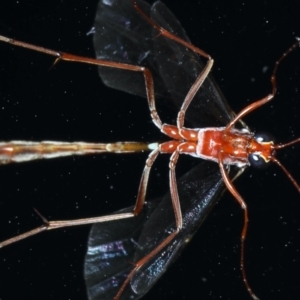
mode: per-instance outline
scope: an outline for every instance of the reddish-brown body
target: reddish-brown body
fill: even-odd
[[[170,125],[163,125],[162,132],[175,140],[164,143],[160,145],[160,151],[163,153],[172,153],[177,149],[178,153],[187,154],[204,159],[218,162],[220,153],[221,151],[224,165],[236,165],[239,167],[243,167],[250,164],[248,158],[250,154],[256,154],[262,157],[267,162],[274,152],[273,146],[273,142],[263,142],[255,139],[252,133],[246,130],[242,130],[232,129],[228,130],[224,127],[218,127],[195,129],[187,129],[189,128],[178,129],[178,127]]]
[[[183,39],[164,29],[152,19],[137,5],[136,0],[132,0],[132,4],[136,11],[158,32],[159,36],[176,43],[208,60],[190,88],[183,101],[177,116],[177,126],[163,124],[156,110],[155,100],[154,79],[150,70],[143,66],[107,60],[88,58],[71,54],[58,52],[38,46],[11,39],[0,35],[0,41],[54,56],[57,62],[61,60],[79,62],[99,66],[142,73],[145,81],[145,89],[151,116],[153,123],[172,140],[161,144],[157,143],[121,142],[106,144],[100,143],[96,144],[92,143],[41,142],[15,141],[0,143],[0,164],[25,161],[43,158],[52,158],[60,156],[110,152],[121,153],[144,151],[151,150],[142,174],[135,207],[132,212],[121,212],[117,214],[91,218],[62,221],[47,221],[43,216],[44,225],[13,237],[0,243],[0,248],[47,230],[77,225],[115,221],[139,215],[144,205],[150,170],[159,153],[170,153],[169,176],[171,200],[174,211],[174,230],[169,232],[164,240],[154,245],[152,250],[136,261],[132,262],[132,268],[123,283],[119,285],[114,300],[119,300],[137,272],[144,268],[148,268],[147,264],[154,260],[175,238],[183,230],[184,220],[177,188],[175,169],[179,154],[188,154],[200,158],[218,163],[223,180],[226,187],[240,205],[244,212],[244,224],[241,235],[241,251],[240,266],[244,283],[252,299],[258,300],[248,282],[244,266],[244,250],[248,224],[248,211],[246,203],[233,184],[232,179],[224,165],[234,165],[243,169],[234,178],[238,176],[249,163],[249,156],[252,155],[254,161],[260,157],[266,162],[273,161],[282,169],[300,193],[300,187],[296,181],[274,156],[274,151],[300,142],[300,138],[285,144],[275,145],[270,141],[264,142],[262,138],[257,138],[246,129],[240,130],[234,128],[246,115],[272,100],[276,92],[276,73],[278,65],[285,56],[298,46],[299,42],[295,43],[276,63],[271,78],[272,90],[268,95],[250,104],[236,115],[232,113],[230,121],[225,127],[213,127],[197,129],[184,128],[185,114],[191,102],[209,74],[214,62],[211,56]],[[159,8],[166,10],[162,4],[158,2]]]

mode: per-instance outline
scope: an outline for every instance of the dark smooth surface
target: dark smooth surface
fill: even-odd
[[[0,61],[1,139],[64,140],[105,141],[142,139],[153,141],[162,137],[151,122],[145,100],[104,87],[95,68],[66,63],[58,65],[48,72],[53,60],[42,55],[0,44]],[[269,1],[236,1],[229,4],[222,1],[204,1],[199,2],[165,1],[167,5],[181,22],[191,40],[215,58],[214,76],[232,108],[237,112],[248,103],[265,95],[270,90],[269,79],[274,62],[294,41],[294,37],[299,35],[299,10],[297,0],[286,4]],[[68,219],[107,213],[133,204],[146,154],[63,159],[1,167],[0,230],[1,240],[41,224],[31,209],[35,207],[50,219]],[[246,270],[252,287],[261,299],[297,299],[299,292],[299,194],[276,166],[265,171],[247,170],[236,184],[248,204],[250,212],[250,226],[246,250]],[[213,211],[177,262],[145,298],[184,299],[198,298],[205,299],[249,299],[239,273],[239,236],[242,224],[242,213],[230,195],[226,195]],[[7,300],[25,297],[32,299],[87,299],[83,279],[83,262],[89,226],[46,233],[0,250],[0,298]],[[98,1],[52,1],[48,4],[30,0],[14,2],[8,1],[0,3],[0,33],[26,41],[73,53],[93,56],[91,37],[86,36],[92,25]],[[287,141],[299,135],[299,50],[288,57],[279,70],[278,84],[279,94],[274,102],[245,119],[252,129],[271,131],[279,141]],[[159,196],[168,189],[167,176],[168,156],[159,159],[151,178],[150,197]],[[295,176],[299,179],[299,147],[282,152],[278,157]],[[181,174],[195,165],[195,159],[182,158],[177,172]]]

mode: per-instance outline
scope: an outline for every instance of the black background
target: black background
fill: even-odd
[[[69,63],[60,63],[48,72],[54,59],[36,53],[0,43],[0,124],[2,140],[48,140],[104,142],[126,140],[154,141],[162,137],[150,121],[146,100],[107,88],[101,82],[94,67]],[[269,1],[170,1],[164,1],[181,22],[193,43],[212,55],[215,61],[213,73],[229,103],[235,111],[270,92],[269,78],[275,61],[295,40],[295,36],[300,35],[299,6],[298,1],[279,2]],[[130,155],[108,155],[85,157],[74,157],[5,166],[0,168],[0,239],[2,240],[39,225],[40,221],[31,208],[35,207],[49,219],[72,219],[106,214],[134,203],[137,188],[146,154]],[[277,167],[273,166],[265,171],[247,170],[235,184],[248,203],[250,214],[250,226],[246,249],[246,269],[251,286],[261,299],[298,299],[300,295],[299,275],[300,263],[299,220],[300,198],[295,188]],[[243,284],[239,270],[239,237],[242,225],[242,212],[232,197],[226,194],[218,204],[178,261],[144,299],[250,299]],[[29,299],[87,299],[83,277],[83,263],[89,226],[85,226],[45,233],[2,249],[0,253],[0,300]],[[54,49],[93,57],[91,37],[85,34],[92,28],[97,0],[79,1],[18,1],[0,1],[0,34]],[[299,82],[300,51],[296,50],[281,66],[278,77],[278,94],[273,102],[245,119],[251,129],[271,131],[282,143],[300,135],[299,118],[300,107]],[[153,170],[149,192],[150,196],[159,196],[167,191],[167,156],[158,160]],[[277,156],[300,182],[299,146],[281,153]]]

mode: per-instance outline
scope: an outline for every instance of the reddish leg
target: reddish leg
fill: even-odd
[[[257,300],[257,297],[252,290],[249,284],[246,274],[244,263],[244,257],[245,243],[248,227],[248,222],[249,222],[247,205],[234,186],[228,174],[225,169],[223,162],[223,154],[221,149],[219,156],[219,165],[224,182],[227,188],[237,201],[243,210],[244,212],[244,223],[241,235],[241,249],[240,266],[242,273],[243,280],[246,286],[246,287],[253,299]],[[271,101],[274,97],[277,89],[276,84],[276,73],[279,65],[283,59],[299,45],[299,41],[298,41],[290,47],[280,58],[276,63],[271,77],[271,82],[272,88],[271,93],[261,99],[258,100],[244,108],[227,126],[224,131],[225,136],[235,125],[243,117],[263,105]],[[296,181],[281,163],[273,156],[269,157],[270,161],[271,160],[281,167],[281,168],[286,174],[300,193],[300,187]],[[284,145],[275,145],[273,149],[278,149],[286,147],[296,143],[300,142],[300,138]]]
[[[145,84],[146,93],[151,116],[154,123],[161,130],[162,123],[157,113],[155,103],[154,87],[153,78],[150,70],[144,67],[104,60],[99,60],[94,58],[90,58],[84,57],[62,52],[58,52],[53,50],[23,42],[5,37],[0,35],[0,41],[2,41],[10,44],[50,55],[56,57],[55,64],[59,61],[69,61],[82,63],[113,68],[127,70],[135,72],[139,72],[143,73]]]
[[[140,213],[144,205],[146,192],[149,176],[150,171],[153,164],[155,160],[159,153],[159,149],[157,148],[150,153],[143,171],[138,191],[136,203],[133,212],[129,213],[114,214],[110,215],[90,218],[79,219],[73,220],[53,221],[49,221],[40,214],[38,213],[44,222],[45,223],[41,226],[29,231],[6,240],[0,243],[0,248],[24,239],[42,232],[55,229],[66,227],[82,225],[90,224],[99,223],[110,221],[114,221],[122,219],[129,218],[133,217]]]

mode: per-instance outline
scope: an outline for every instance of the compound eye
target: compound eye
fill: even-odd
[[[268,167],[269,163],[264,160],[260,155],[256,154],[250,154],[248,158],[249,162],[251,166],[256,168],[259,169],[264,169]]]
[[[258,169],[264,169],[268,167],[269,163],[270,162],[266,162],[263,157],[262,157],[258,154],[250,154],[248,158],[250,165]],[[274,136],[266,132],[259,132],[254,135],[254,138],[257,142],[262,143],[267,143],[273,141],[274,141]]]
[[[259,132],[255,134],[254,137],[255,140],[261,143],[264,142],[269,142],[274,141],[274,136],[271,134],[267,132]]]

